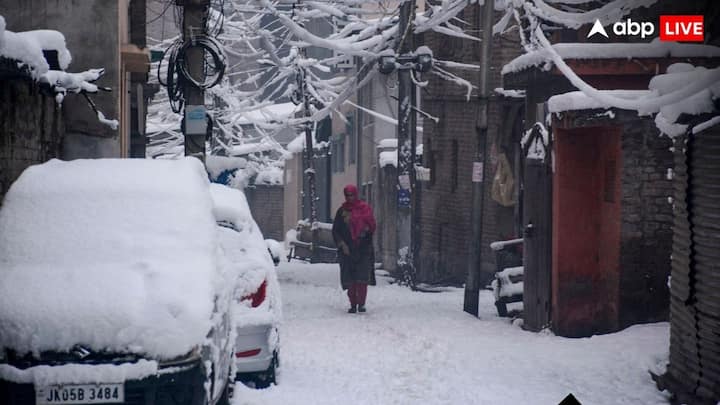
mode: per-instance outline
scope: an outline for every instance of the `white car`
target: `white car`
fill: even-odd
[[[102,159],[65,162],[56,160],[28,168],[10,188],[0,209],[0,404],[90,404],[101,403],[197,405],[227,403],[234,362],[233,288],[239,275],[221,264],[226,260],[218,241],[209,183],[203,165],[193,157],[179,160]]]
[[[245,196],[242,191],[219,184],[211,184],[211,192],[215,206],[215,216],[219,226],[220,242],[228,261],[226,264],[241,274],[236,289],[235,322],[237,326],[236,359],[237,379],[246,382],[253,382],[256,388],[264,388],[276,382],[276,370],[279,365],[279,326],[281,319],[281,296],[274,265],[266,243],[258,226],[253,219]]]

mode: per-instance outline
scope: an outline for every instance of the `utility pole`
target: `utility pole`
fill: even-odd
[[[207,116],[205,108],[205,97],[203,89],[195,85],[189,80],[185,80],[184,87],[185,104],[184,119],[185,156],[194,156],[205,161],[205,143],[207,131]],[[192,42],[195,36],[205,35],[205,23],[207,19],[210,0],[177,0],[177,5],[183,5],[183,39],[185,43]],[[188,47],[186,53],[186,62],[189,74],[194,78],[202,78],[205,73],[205,57],[204,50],[199,47]]]
[[[312,236],[311,253],[311,263],[318,263],[319,243],[319,230],[316,223],[318,221],[317,208],[316,175],[314,164],[314,151],[312,131],[310,127],[311,124],[308,118],[304,125],[305,135],[305,149],[304,172],[307,177],[310,220]],[[304,117],[309,118],[311,114],[310,108],[311,100],[306,88],[306,72],[304,67],[299,69],[298,86],[302,95],[303,109]]]
[[[411,128],[415,120],[411,118],[414,98],[414,86],[411,76],[411,69],[398,69],[398,113],[397,140],[398,144],[397,191],[397,228],[398,266],[402,275],[412,288],[415,288],[415,272],[413,244],[413,227],[412,202],[414,198],[415,174],[414,166],[415,162],[415,144],[414,133],[415,128]],[[413,34],[412,19],[414,15],[415,5],[415,0],[407,0],[401,4],[399,27],[399,42],[397,51],[401,60],[406,59],[411,51]]]
[[[479,90],[479,106],[477,126],[478,133],[475,158],[473,165],[472,182],[471,231],[468,266],[467,281],[465,286],[464,311],[477,316],[479,312],[479,301],[480,277],[482,262],[482,226],[484,206],[484,179],[486,151],[486,145],[488,126],[489,94],[489,71],[494,5],[494,0],[485,0],[482,16],[482,25],[483,35],[481,45],[481,64]]]

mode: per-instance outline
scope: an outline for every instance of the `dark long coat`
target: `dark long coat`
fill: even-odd
[[[372,234],[369,234],[359,239],[358,244],[352,240],[349,221],[350,219],[350,212],[340,207],[334,218],[332,231],[335,242],[338,249],[338,260],[340,267],[341,283],[343,290],[348,289],[353,282],[365,283],[372,285],[376,285],[376,281],[374,271],[374,262],[375,262],[372,238]],[[350,255],[345,255],[340,246],[341,241],[345,243],[349,247]]]

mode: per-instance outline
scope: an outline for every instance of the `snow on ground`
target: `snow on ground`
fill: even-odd
[[[450,289],[441,293],[416,293],[404,287],[389,284],[387,278],[378,276],[378,286],[368,288],[367,314],[347,314],[347,297],[339,286],[339,272],[335,264],[283,263],[277,268],[282,290],[285,320],[281,332],[281,349],[279,385],[257,391],[241,386],[236,387],[233,405],[270,404],[512,404],[557,404],[571,392],[584,404],[667,404],[667,395],[657,390],[648,372],[668,360],[669,323],[637,325],[615,334],[579,339],[560,338],[549,333],[530,333],[496,316],[491,291],[482,291],[480,299],[481,312],[479,320],[462,311],[463,289]]]

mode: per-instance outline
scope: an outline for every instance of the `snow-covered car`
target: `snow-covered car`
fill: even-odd
[[[264,388],[276,382],[276,369],[279,365],[279,324],[281,320],[281,301],[280,290],[272,258],[268,253],[266,243],[260,230],[253,218],[245,196],[242,191],[219,184],[211,184],[211,192],[215,206],[215,216],[219,227],[220,243],[225,252],[226,264],[240,273],[239,281],[235,288],[235,322],[237,326],[236,355],[237,379],[244,382],[253,382],[256,388]]]
[[[197,405],[227,403],[234,357],[232,313],[234,275],[223,266],[207,176],[201,163],[192,157],[174,161],[105,159],[64,162],[56,160],[28,168],[10,188],[0,209],[0,404],[86,404],[103,403]]]

